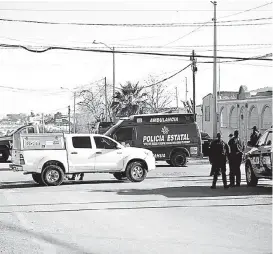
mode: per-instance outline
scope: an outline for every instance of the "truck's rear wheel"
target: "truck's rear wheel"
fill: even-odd
[[[1,156],[0,161],[5,163],[6,162],[8,161],[9,155],[9,150],[1,150],[2,158]]]
[[[245,165],[246,179],[247,185],[250,186],[254,187],[257,186],[258,182],[258,179],[255,175],[252,168],[251,164],[248,161]]]
[[[172,166],[177,167],[182,167],[186,165],[187,161],[187,157],[185,153],[181,151],[177,152],[176,152],[171,156],[171,160]]]
[[[33,179],[36,183],[41,184],[42,184],[41,174],[37,173],[33,173],[32,176]]]
[[[141,162],[132,162],[127,166],[126,171],[126,175],[128,179],[132,182],[140,182],[144,180],[146,178],[147,174],[147,170]]]
[[[49,186],[55,186],[59,185],[63,182],[64,178],[64,173],[62,169],[59,166],[55,165],[49,165],[45,167],[42,172],[41,177],[43,184]]]
[[[127,178],[125,173],[117,172],[112,175],[118,180],[126,180]]]

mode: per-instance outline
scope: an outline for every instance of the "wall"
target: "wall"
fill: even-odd
[[[250,135],[252,131],[252,126],[257,126],[261,133],[272,126],[272,97],[268,96],[260,97],[253,97],[242,99],[232,99],[218,100],[218,110],[219,114],[218,129],[222,134],[224,140],[228,142],[228,135],[236,130],[238,130],[241,138],[246,142],[249,140]],[[205,113],[204,108],[210,106],[211,109],[213,104],[211,93],[203,98],[203,131],[208,133],[212,137],[212,110],[210,110],[210,121],[205,121]]]

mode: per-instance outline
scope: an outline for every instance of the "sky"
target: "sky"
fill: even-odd
[[[108,50],[104,44],[93,44],[93,41],[102,42],[108,46],[123,51],[162,52],[186,55],[185,57],[138,55],[115,53],[115,63],[116,87],[128,81],[144,84],[150,74],[159,80],[169,77],[189,64],[192,50],[198,55],[213,56],[213,27],[211,21],[213,17],[213,4],[209,1],[175,1],[45,1],[0,1],[0,17],[11,21],[0,20],[0,44],[13,44],[39,50],[50,46],[71,47],[86,47],[95,49]],[[73,91],[82,87],[95,89],[106,76],[108,84],[112,85],[113,67],[112,53],[84,52],[78,51],[52,50],[41,53],[33,53],[23,49],[0,47],[0,116],[10,113],[53,113],[57,111],[66,112],[68,105],[73,105]],[[224,21],[217,25],[217,55],[231,57],[250,57],[261,56],[272,52],[272,18],[272,2],[259,0],[245,1],[239,0],[233,1],[217,1],[217,21]],[[222,91],[238,91],[241,85],[245,85],[251,90],[272,85],[272,61],[235,61],[221,64],[217,66],[218,84]],[[196,90],[196,104],[202,103],[202,98],[213,91],[213,63],[203,63],[214,59],[197,57]],[[174,92],[178,89],[179,102],[185,99],[185,81],[187,77],[188,89],[188,98],[192,98],[192,68],[188,68],[165,82],[167,92]],[[13,20],[25,20],[67,23],[111,24],[106,26],[90,25],[48,24],[27,23]],[[179,23],[176,27],[127,26],[119,24],[168,24]]]

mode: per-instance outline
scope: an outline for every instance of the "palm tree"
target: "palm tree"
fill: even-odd
[[[116,92],[114,97],[115,101],[112,104],[112,108],[116,116],[128,116],[136,114],[143,114],[146,107],[145,98],[147,94],[142,92],[143,87],[139,86],[139,82],[134,85],[129,81],[128,80],[124,86],[121,85],[120,91]]]

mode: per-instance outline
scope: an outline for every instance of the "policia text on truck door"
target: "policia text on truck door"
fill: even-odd
[[[193,114],[150,114],[148,115],[134,115],[120,121],[106,132],[105,135],[109,136],[122,143],[127,146],[146,148],[153,152],[157,160],[163,160],[174,166],[184,166],[187,161],[187,157],[198,157],[202,156],[201,141],[200,133],[197,125],[194,121]]]

